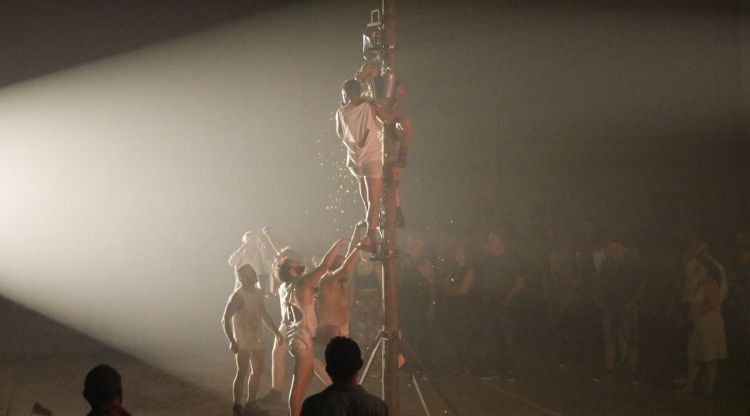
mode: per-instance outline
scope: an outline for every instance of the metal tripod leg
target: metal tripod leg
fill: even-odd
[[[421,359],[416,353],[409,341],[402,335],[401,341],[403,353],[408,363],[410,360],[412,365],[408,366],[412,369],[412,372],[417,371],[415,372],[424,373],[426,368],[424,363]]]
[[[314,368],[313,373],[318,380],[322,383],[324,387],[326,387],[330,385],[324,378],[321,374],[319,374],[317,370],[316,371]]]
[[[413,384],[419,400],[426,416],[431,416],[430,412],[420,386],[417,376],[417,374],[423,372],[416,367],[420,367],[424,370],[424,365],[419,357],[405,338],[401,337],[402,343],[405,347],[403,352],[409,356],[405,356],[406,362],[406,367],[410,373]],[[370,369],[378,350],[385,340],[385,335],[381,334],[375,339],[375,344],[370,353],[370,355],[358,382],[359,384],[363,383]]]
[[[425,368],[423,363],[406,338],[403,335],[401,339],[402,350],[406,360],[408,370],[411,374],[412,381],[416,392],[426,416],[431,416],[430,412],[423,395],[421,389],[417,376],[418,373],[423,373]]]
[[[428,408],[425,400],[421,391],[420,385],[419,384],[416,376],[413,371],[412,374],[412,381],[415,387],[416,392],[420,401],[426,416],[431,416],[430,412]]]
[[[366,377],[368,373],[377,352],[380,346],[383,342],[384,338],[382,335],[379,335],[376,343],[371,352],[370,356],[364,369],[361,375],[359,380],[359,384],[362,384]]]

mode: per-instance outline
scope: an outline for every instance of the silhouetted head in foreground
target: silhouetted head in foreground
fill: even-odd
[[[334,337],[328,344],[325,351],[326,371],[330,376],[334,384],[343,384],[356,383],[356,376],[363,364],[360,348],[356,342],[349,338],[343,337]]]
[[[92,411],[90,415],[106,414],[127,415],[128,413],[120,407],[123,399],[122,383],[120,374],[113,368],[105,364],[101,364],[89,371],[85,378],[83,396],[90,404]]]

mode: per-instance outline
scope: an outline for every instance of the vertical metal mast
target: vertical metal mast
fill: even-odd
[[[396,258],[390,254],[396,252],[397,239],[396,230],[396,195],[398,182],[393,180],[392,175],[387,175],[390,179],[386,184],[384,195],[385,219],[384,241],[383,278],[384,329],[386,337],[385,346],[382,352],[382,363],[383,373],[382,382],[383,396],[391,416],[399,416],[398,359],[400,346],[398,318],[398,282]],[[395,57],[395,25],[396,17],[395,0],[382,0],[383,21],[384,25],[382,39],[385,49],[383,57],[386,68],[394,69]]]

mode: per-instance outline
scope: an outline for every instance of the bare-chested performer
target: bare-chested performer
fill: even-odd
[[[272,355],[271,387],[267,394],[263,395],[258,401],[263,404],[274,404],[282,402],[282,389],[285,372],[285,361],[289,355],[288,343],[276,339],[273,346]],[[294,259],[298,266],[302,263],[301,255],[288,247],[283,245],[272,232],[270,227],[267,226],[262,228],[262,234],[265,236],[275,255],[274,263],[282,262],[285,259]],[[325,364],[317,358],[314,361],[314,372],[323,383],[327,385],[331,384],[331,380],[325,371]],[[273,274],[271,293],[275,295],[279,295],[279,279]],[[282,318],[285,310],[283,303],[283,297],[279,296],[281,311]],[[284,329],[280,326],[280,330]]]
[[[299,416],[303,397],[313,375],[314,360],[313,339],[317,329],[317,321],[314,302],[314,288],[322,277],[334,264],[337,251],[348,239],[339,239],[329,250],[325,255],[320,265],[310,273],[306,273],[304,268],[297,260],[287,257],[282,259],[274,264],[274,274],[281,283],[279,290],[280,301],[283,309],[281,331],[285,338],[290,352],[294,359],[294,369],[288,403],[291,416]]]
[[[234,270],[240,287],[233,292],[228,301],[223,315],[222,322],[225,333],[230,343],[230,350],[235,353],[237,369],[233,384],[233,396],[234,402],[233,411],[235,415],[265,415],[266,411],[259,407],[255,399],[257,394],[259,383],[263,370],[263,358],[264,346],[261,337],[260,322],[262,321],[276,335],[276,339],[282,342],[283,337],[276,327],[264,305],[263,294],[257,286],[257,274],[251,265],[245,264]],[[247,382],[247,402],[243,405],[243,390]]]
[[[338,256],[332,271],[327,272],[320,280],[317,293],[318,327],[315,340],[318,345],[325,346],[333,338],[339,336],[349,337],[349,323],[351,296],[350,279],[354,267],[359,259],[359,251],[360,245],[355,245],[353,241],[358,231],[355,227],[346,256]]]

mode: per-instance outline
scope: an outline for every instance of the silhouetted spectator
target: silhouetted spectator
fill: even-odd
[[[481,327],[483,332],[482,341],[482,378],[489,378],[498,377],[500,372],[505,372],[506,381],[515,382],[514,365],[514,336],[519,318],[519,306],[516,298],[524,288],[525,282],[514,259],[506,251],[506,244],[503,234],[498,231],[489,233],[485,249],[485,254],[481,260],[478,269],[479,274],[476,284],[480,314]]]
[[[586,290],[577,260],[574,244],[569,234],[562,232],[557,237],[550,258],[549,276],[545,288],[545,294],[548,308],[557,336],[560,369],[565,369],[571,365],[583,365],[585,344],[586,303]]]
[[[91,407],[91,412],[87,416],[130,416],[130,413],[122,407],[123,393],[121,378],[120,374],[113,368],[105,364],[101,364],[89,371],[85,378],[83,396],[87,400]]]
[[[421,266],[424,255],[425,240],[420,236],[413,233],[407,237],[404,249],[404,255],[399,257],[399,279],[398,283],[399,321],[400,326],[407,340],[418,349],[425,332],[426,322],[426,308],[429,301],[430,291],[420,272],[420,267],[425,270],[426,266]]]
[[[432,334],[431,330],[433,322],[435,298],[434,273],[434,261],[428,257],[422,257],[418,262],[417,267],[414,274],[405,274],[399,277],[399,320],[406,340],[423,359],[429,362],[432,357],[428,348]]]
[[[425,242],[423,238],[416,234],[411,234],[406,239],[404,246],[404,255],[399,256],[399,276],[411,274],[416,274],[419,260],[423,257]]]
[[[475,267],[468,259],[467,250],[463,247],[459,247],[454,250],[451,270],[442,287],[443,300],[441,317],[445,336],[447,343],[453,347],[455,358],[455,363],[457,368],[456,375],[468,374],[473,351],[470,347],[475,316],[472,312],[471,298],[476,277]]]
[[[597,280],[596,301],[599,308],[604,340],[605,366],[604,378],[611,375],[618,357],[620,362],[624,364],[633,384],[637,383],[635,376],[638,352],[638,306],[643,295],[644,285],[643,281],[644,273],[637,259],[629,252],[629,248],[622,237],[612,237],[607,247],[607,257],[602,263]],[[593,381],[601,381],[602,377],[596,377]]]
[[[377,397],[366,392],[363,387],[357,384],[357,374],[361,368],[363,363],[359,346],[353,340],[343,337],[335,337],[330,341],[325,350],[326,370],[334,383],[321,392],[307,398],[302,404],[301,416],[316,416],[320,415],[333,416],[384,416],[388,414],[385,402]]]

